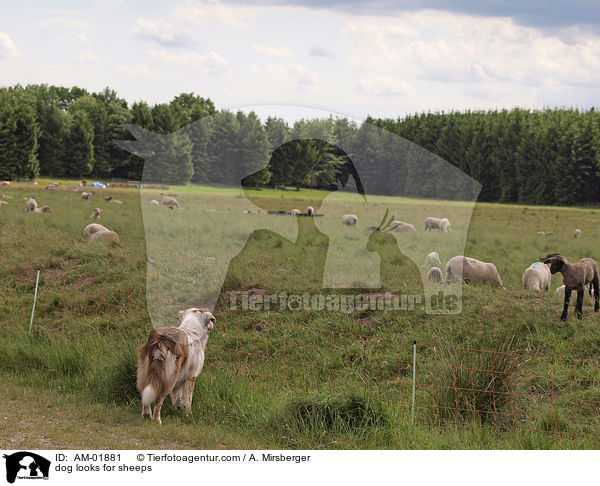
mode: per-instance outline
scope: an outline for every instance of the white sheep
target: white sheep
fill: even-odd
[[[150,205],[153,206],[159,206],[159,202],[158,201],[153,199],[152,201],[151,199]]]
[[[0,200],[0,205],[8,205],[9,203],[5,201]]]
[[[0,184],[0,186],[8,186],[10,185],[10,181],[1,181]]]
[[[552,231],[548,232],[547,233],[546,231],[545,236],[550,237],[554,236],[554,232]]]
[[[523,274],[522,279],[523,288],[526,290],[533,290],[538,291],[545,290],[549,290],[551,281],[551,274],[548,266],[541,262],[535,262],[526,269]]]
[[[435,229],[439,229],[443,232],[447,232],[451,231],[449,219],[445,218],[427,217],[424,222],[425,224],[425,231]]]
[[[118,204],[123,204],[123,202],[119,200],[113,199],[112,199],[108,201],[109,203]]]
[[[565,285],[563,284],[556,289],[554,293],[554,297],[558,300],[563,301],[564,299],[565,289]],[[584,302],[587,304],[592,304],[594,303],[594,299],[589,290],[584,292]]]
[[[543,231],[538,231],[537,233],[536,231],[536,236],[545,236],[545,232]]]
[[[91,193],[87,192],[82,192],[81,194],[81,198],[85,200],[87,200],[91,197]]]
[[[442,273],[440,268],[436,267],[432,267],[428,272],[426,277],[427,281],[436,283],[440,283],[442,280]]]
[[[352,214],[347,214],[342,216],[341,220],[344,225],[356,225],[358,220],[357,216]]]
[[[175,198],[167,196],[162,197],[162,204],[171,208],[176,207],[181,208],[180,204],[179,203]]]
[[[296,209],[292,209],[291,214],[291,215],[296,216],[300,214],[301,212],[300,210]]]
[[[103,240],[108,241],[119,242],[119,237],[116,232],[112,231],[100,224],[94,223],[87,225],[84,229],[84,234],[92,241],[96,241]]]
[[[389,225],[389,230],[391,231],[402,232],[416,232],[415,228],[412,224],[396,220],[392,221]]]
[[[424,265],[425,268],[429,268],[435,266],[441,266],[441,263],[438,252],[430,252],[426,257]]]
[[[454,257],[449,260],[446,266],[446,283],[456,282],[475,283],[484,283],[499,286],[506,290],[503,284],[496,267],[493,263],[482,262],[476,259],[459,255]]]
[[[44,188],[47,190],[55,190],[59,185],[59,183],[51,183]]]
[[[25,212],[33,212],[38,206],[36,199],[30,198],[26,201],[26,208]]]
[[[313,207],[312,206],[308,206],[306,211],[307,213],[307,215],[312,216],[315,214],[315,211]]]
[[[101,209],[99,208],[95,208],[91,216],[89,217],[92,219],[100,219]]]
[[[582,235],[582,231],[579,229],[575,229],[574,233],[574,237],[576,238],[580,238]]]
[[[32,211],[35,213],[48,213],[52,212],[51,208],[48,206],[46,205],[40,208],[36,208]]]

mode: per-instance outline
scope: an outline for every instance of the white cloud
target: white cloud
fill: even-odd
[[[114,67],[118,72],[134,77],[149,77],[153,75],[153,72],[144,64],[139,64],[135,65],[118,65]]]
[[[92,53],[88,52],[77,57],[80,62],[99,63],[100,63],[100,58]]]
[[[282,58],[291,58],[292,56],[291,52],[286,48],[282,46],[271,46],[259,45],[255,45],[252,47],[256,52],[273,57]]]
[[[175,18],[191,22],[198,24],[215,23],[234,28],[246,28],[248,20],[253,18],[265,11],[265,7],[235,6],[231,6],[200,1],[193,1],[187,0],[185,4],[177,7],[174,13]]]
[[[268,69],[272,75],[276,83],[284,85],[295,85],[296,89],[303,91],[321,91],[321,81],[319,75],[315,72],[303,66],[296,63],[289,63],[287,64],[280,64],[276,65],[272,64],[268,64]]]
[[[334,56],[333,52],[328,49],[321,47],[312,47],[309,51],[309,55],[313,57],[319,57],[330,58],[334,57]]]
[[[165,47],[176,47],[187,46],[189,47],[194,45],[194,41],[173,24],[162,21],[155,22],[144,18],[139,18],[132,32],[133,36],[141,40],[154,42]]]
[[[166,63],[177,64],[191,69],[219,74],[228,73],[231,69],[229,62],[217,53],[213,51],[206,54],[194,53],[185,53],[177,54],[163,50],[152,50],[148,52],[149,58],[153,60]]]
[[[75,20],[63,17],[54,18],[46,19],[40,22],[40,24],[46,26],[50,27],[54,27],[64,29],[69,29],[88,30],[93,28],[92,24],[83,21]]]
[[[390,96],[405,95],[414,93],[413,87],[407,83],[400,80],[394,79],[384,76],[378,76],[373,78],[367,78],[359,79],[356,86],[356,90],[360,93],[377,96]]]
[[[82,43],[90,43],[90,41],[88,37],[83,33],[79,32],[75,37],[76,40]]]
[[[8,35],[0,31],[0,59],[10,60],[19,59],[22,55],[20,50]]]

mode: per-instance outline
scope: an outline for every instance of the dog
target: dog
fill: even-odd
[[[205,308],[191,308],[179,312],[180,326],[157,328],[152,331],[146,343],[138,349],[137,388],[141,395],[143,417],[152,419],[162,424],[160,413],[162,404],[167,395],[170,394],[173,405],[187,413],[191,411],[192,397],[196,378],[203,368],[207,341],[216,321],[215,317]],[[150,407],[154,403],[154,412]]]

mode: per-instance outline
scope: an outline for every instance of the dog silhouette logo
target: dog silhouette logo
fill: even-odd
[[[26,451],[21,451],[8,455],[4,454],[6,465],[6,478],[9,484],[14,483],[17,478],[36,479],[48,479],[51,461],[38,454]]]

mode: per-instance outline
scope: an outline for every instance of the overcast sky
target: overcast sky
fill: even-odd
[[[83,87],[96,92],[108,85],[129,101],[165,102],[181,92],[193,92],[213,100],[218,108],[264,105],[290,105],[317,109],[362,119],[368,115],[391,118],[411,112],[514,107],[595,106],[600,92],[600,2],[481,0],[444,1],[284,0],[141,2],[98,0],[89,3],[58,0],[37,2],[11,2],[3,5],[0,23],[0,85],[40,83]],[[312,112],[289,109],[281,111],[289,119]]]

